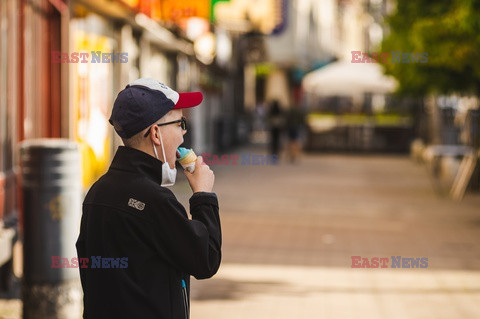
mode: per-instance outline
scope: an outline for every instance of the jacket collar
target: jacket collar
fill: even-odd
[[[150,155],[142,151],[132,148],[123,146],[119,146],[111,164],[110,169],[116,169],[135,173],[139,173],[146,176],[150,178],[159,184],[161,184],[162,176],[162,162],[158,160]]]

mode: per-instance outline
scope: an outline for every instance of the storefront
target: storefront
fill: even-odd
[[[50,64],[50,51],[59,49],[61,34],[61,16],[59,8],[55,7],[47,0],[34,0],[30,1],[14,0],[0,1],[0,24],[1,28],[0,47],[0,198],[0,232],[4,233],[13,230],[16,238],[17,228],[17,220],[21,218],[19,175],[19,158],[18,153],[19,143],[25,139],[49,137],[60,137],[62,133],[60,93],[59,87],[61,70],[59,66]],[[1,236],[2,240],[6,238],[8,242],[0,242],[0,250],[8,254],[2,254],[0,265],[6,264],[2,269],[1,278],[8,278],[4,272],[11,271],[12,238]]]
[[[69,52],[89,53],[88,63],[69,63],[69,77],[70,137],[80,143],[82,152],[83,170],[83,182],[85,190],[106,171],[117,147],[121,145],[121,141],[110,126],[108,120],[116,94],[130,82],[140,77],[149,77],[154,78],[180,91],[195,89],[197,72],[192,43],[175,35],[153,20],[159,17],[158,8],[148,1],[119,1],[103,5],[104,1],[78,0],[72,4],[72,17],[70,23],[70,35]],[[98,53],[112,53],[125,59],[117,61],[111,60],[107,63],[92,63],[92,51]],[[195,127],[200,130],[204,123]]]
[[[19,22],[18,17],[16,13],[18,9],[18,2],[10,0],[0,2],[0,112],[0,251],[2,251],[0,258],[0,290],[8,289],[8,282],[2,279],[7,277],[12,271],[12,240],[16,233],[16,228],[14,224],[17,217],[16,164],[15,148],[17,144],[17,122],[18,92],[16,89],[18,61],[18,45],[19,43],[17,26]]]

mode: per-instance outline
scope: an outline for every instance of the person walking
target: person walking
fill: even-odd
[[[277,100],[272,101],[268,115],[268,124],[270,132],[270,145],[269,150],[271,155],[280,155],[281,147],[281,141],[284,123],[283,113],[281,109],[280,104]]]
[[[203,98],[201,92],[178,93],[167,86],[155,80],[142,78],[133,82],[118,94],[109,120],[125,145],[118,148],[108,171],[89,190],[84,200],[80,232],[76,245],[78,258],[89,261],[85,268],[80,267],[81,282],[84,294],[84,319],[104,318],[185,319],[189,317],[190,276],[200,279],[210,278],[218,271],[221,260],[221,229],[217,196],[212,191],[214,183],[214,174],[199,155],[194,173],[184,171],[193,193],[189,201],[191,220],[168,186],[175,184],[177,149],[182,143],[187,128],[182,109],[199,105]]]
[[[301,152],[301,133],[305,124],[305,115],[303,111],[300,106],[295,104],[288,110],[286,118],[286,127],[288,140],[287,151],[287,156],[290,163],[294,163],[298,162]]]

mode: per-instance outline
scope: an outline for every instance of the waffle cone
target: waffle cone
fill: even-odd
[[[183,165],[187,165],[191,163],[194,163],[197,159],[197,157],[195,153],[191,150],[190,151],[186,156],[185,156],[179,159],[178,161],[183,167]]]

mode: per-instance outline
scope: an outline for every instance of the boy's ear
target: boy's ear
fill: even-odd
[[[159,132],[158,132],[160,128],[158,126],[154,125],[152,128],[153,132],[151,132],[151,137],[154,143],[158,145],[160,145],[161,144]]]

